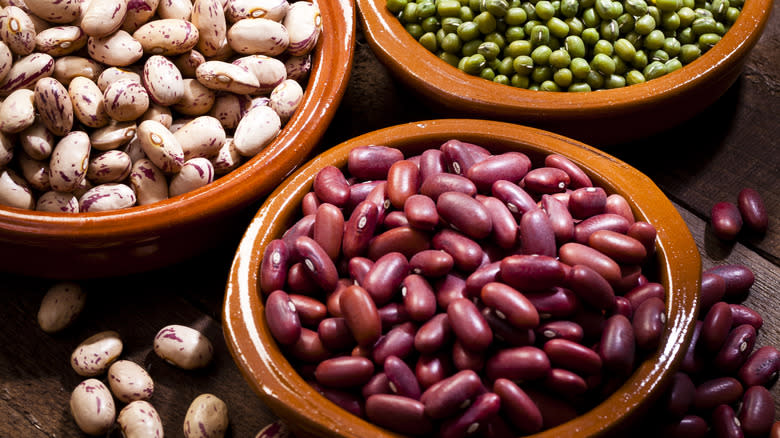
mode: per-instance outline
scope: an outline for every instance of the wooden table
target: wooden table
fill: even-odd
[[[101,330],[117,330],[125,343],[122,357],[144,365],[156,382],[152,402],[162,417],[167,437],[182,436],[183,418],[190,403],[199,393],[214,393],[228,404],[231,422],[228,437],[252,437],[275,418],[244,382],[225,345],[220,323],[222,299],[228,270],[242,231],[237,229],[221,246],[181,264],[138,275],[83,282],[89,293],[86,310],[72,326],[59,334],[47,335],[37,325],[36,316],[41,297],[52,281],[0,273],[0,438],[29,437],[81,437],[67,406],[71,391],[82,379],[69,366],[70,353],[83,339]],[[637,167],[651,177],[675,203],[699,246],[705,268],[722,263],[741,263],[751,267],[757,278],[746,304],[761,312],[765,319],[757,345],[780,345],[780,206],[780,117],[780,17],[776,7],[761,40],[752,52],[743,74],[725,95],[706,112],[668,132],[635,143],[609,148],[608,152]],[[328,147],[356,134],[397,123],[437,117],[423,108],[376,61],[365,42],[359,37],[352,79],[338,113],[321,146]],[[742,235],[734,245],[717,240],[707,225],[711,206],[718,201],[734,201],[742,187],[753,187],[762,194],[770,215],[770,230],[763,236]],[[160,328],[170,324],[190,325],[203,331],[215,345],[215,360],[207,369],[183,372],[158,359],[152,350],[153,337]],[[780,384],[775,384],[772,390],[780,413]],[[247,224],[256,208],[246,213]]]

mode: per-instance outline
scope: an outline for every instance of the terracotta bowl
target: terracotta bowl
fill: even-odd
[[[449,116],[473,117],[517,122],[557,132],[599,147],[623,143],[663,131],[692,117],[717,100],[735,81],[741,72],[749,52],[758,41],[772,9],[773,0],[757,0],[745,2],[741,15],[720,42],[698,59],[675,72],[647,82],[618,89],[581,93],[531,91],[494,83],[465,73],[441,60],[418,43],[403,27],[400,22],[385,6],[386,0],[356,0],[361,26],[369,44],[379,60],[402,82],[421,96],[433,110]]]
[[[70,214],[45,213],[0,206],[0,270],[60,279],[100,277],[144,271],[181,261],[218,243],[229,230],[245,226],[246,222],[236,223],[237,214],[269,193],[298,166],[305,161],[328,127],[344,94],[352,66],[356,20],[353,0],[319,0],[323,26],[323,32],[314,51],[313,64],[305,91],[303,102],[275,140],[257,155],[232,172],[197,190],[151,205],[110,212]]]
[[[365,134],[345,142],[323,153],[302,167],[269,196],[246,231],[235,256],[226,289],[223,312],[224,334],[234,359],[245,379],[270,408],[301,436],[352,437],[395,437],[399,436],[348,413],[322,396],[305,382],[283,355],[267,327],[258,282],[259,270],[264,249],[269,242],[281,236],[290,224],[299,218],[301,198],[311,189],[315,174],[326,165],[345,166],[349,150],[362,145],[379,144],[400,148],[408,157],[452,138],[481,145],[496,153],[507,151],[522,151],[534,160],[550,153],[562,154],[583,168],[592,180],[610,193],[619,193],[629,201],[638,220],[650,221],[658,230],[656,250],[661,282],[666,286],[668,323],[658,351],[641,364],[624,384],[604,402],[576,419],[533,436],[538,437],[591,437],[615,430],[626,425],[649,404],[677,369],[693,330],[697,313],[701,263],[694,240],[675,208],[651,180],[627,164],[584,144],[559,135],[533,128],[493,121],[444,119],[394,126]]]

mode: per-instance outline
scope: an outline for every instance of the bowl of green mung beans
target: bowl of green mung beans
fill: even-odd
[[[740,75],[748,53],[757,42],[769,18],[773,0],[356,0],[363,32],[377,58],[434,111],[444,115],[486,118],[523,123],[557,132],[597,146],[617,145],[664,131],[694,116],[721,97]]]

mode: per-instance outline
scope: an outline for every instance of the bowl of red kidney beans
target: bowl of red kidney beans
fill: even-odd
[[[570,138],[530,127],[486,120],[440,119],[389,127],[356,137],[323,152],[293,174],[269,196],[249,226],[236,253],[226,289],[223,313],[224,333],[235,362],[252,388],[296,434],[337,437],[394,436],[594,436],[623,431],[667,391],[681,366],[695,330],[700,303],[701,261],[694,240],[673,205],[650,179],[622,161]]]

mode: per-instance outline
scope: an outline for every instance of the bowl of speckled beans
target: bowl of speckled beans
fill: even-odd
[[[440,114],[511,121],[555,131],[599,147],[626,143],[667,129],[687,120],[717,100],[736,80],[752,47],[757,43],[771,11],[773,1],[627,0],[543,0],[539,1],[509,0],[357,0],[359,19],[370,47],[390,72]]]
[[[237,249],[226,288],[223,311],[224,335],[237,366],[254,391],[299,436],[360,437],[437,436],[532,437],[571,437],[620,436],[664,392],[684,358],[697,320],[701,265],[695,243],[674,206],[646,176],[616,158],[568,137],[516,124],[474,119],[438,119],[393,126],[357,136],[319,154],[283,182],[260,208]]]
[[[247,9],[241,2],[201,1],[185,9],[177,3],[133,2],[113,15],[97,2],[80,10],[78,2],[31,2],[28,12],[12,5],[4,9],[4,18],[19,26],[15,34],[2,32],[0,71],[0,241],[0,269],[12,273],[70,279],[124,275],[176,263],[215,246],[243,226],[241,212],[267,194],[305,160],[327,128],[344,93],[352,67],[356,19],[354,4],[346,0],[288,1],[263,2],[264,7]]]

